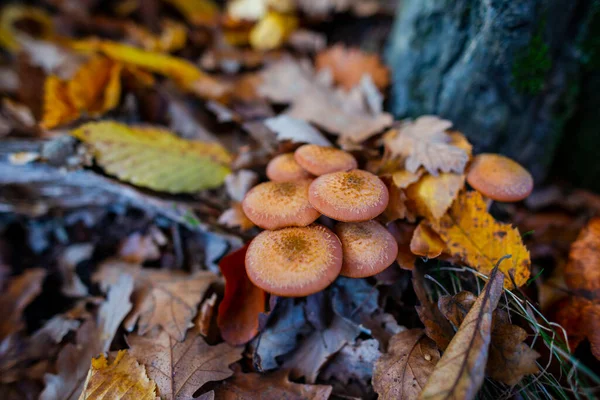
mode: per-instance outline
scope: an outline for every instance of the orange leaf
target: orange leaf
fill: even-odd
[[[52,75],[47,77],[44,86],[44,111],[40,126],[45,129],[50,129],[62,124],[73,121],[79,117],[79,112],[76,107],[72,102],[68,94],[67,83],[56,76]]]
[[[586,338],[590,341],[592,353],[596,358],[600,360],[600,303],[588,300],[582,297],[574,296],[561,300],[552,307],[555,311],[554,320],[562,326],[567,332],[571,352],[575,350],[578,345]]]
[[[498,260],[505,255],[512,255],[511,259],[502,262],[499,269],[509,278],[505,282],[507,286],[511,287],[510,275],[518,287],[525,284],[530,275],[530,260],[529,253],[523,244],[518,230],[507,224],[497,222],[486,210],[486,205],[480,193],[475,191],[461,194],[453,204],[448,213],[441,218],[439,222],[431,226],[437,232],[445,243],[451,255],[461,258],[467,264],[485,274],[490,274]]]
[[[430,220],[438,220],[445,214],[460,191],[464,187],[465,177],[466,176],[452,173],[443,173],[437,176],[427,175],[422,178],[416,183],[408,187],[406,192],[408,199],[413,201],[418,214]]]
[[[265,311],[266,292],[254,285],[248,278],[245,268],[245,257],[248,246],[247,245],[224,257],[219,264],[221,271],[225,278],[225,295],[219,306],[218,312],[217,323],[226,342],[232,345],[242,345],[251,340],[258,332],[258,317],[260,313]]]
[[[434,258],[439,256],[445,248],[445,244],[436,232],[432,230],[428,223],[422,220],[415,230],[410,244],[410,249],[412,253],[423,257]]]
[[[101,114],[115,107],[118,103],[121,91],[120,82],[121,65],[110,60],[104,57],[94,57],[80,67],[71,80],[67,82],[68,95],[73,105],[80,111],[84,111],[93,114]]]
[[[580,233],[577,239],[571,246],[569,257],[569,261],[565,268],[565,281],[570,289],[588,292],[593,298],[600,299],[600,218],[592,218],[588,224]]]

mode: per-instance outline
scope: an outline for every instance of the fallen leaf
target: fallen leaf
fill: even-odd
[[[219,9],[216,3],[211,0],[162,0],[165,2],[173,6],[184,16],[187,21],[196,26],[211,25],[215,23],[219,15]]]
[[[141,399],[154,400],[156,397],[156,383],[148,378],[145,368],[138,363],[126,350],[120,350],[111,364],[102,354],[99,358],[92,359],[91,366],[84,384],[84,388],[79,398],[81,400],[92,400],[99,399],[113,400],[127,399],[134,400]]]
[[[205,299],[202,303],[199,311],[194,323],[195,328],[197,329],[198,333],[205,337],[209,336],[213,322],[213,318],[215,313],[215,309],[217,301],[217,294],[213,293],[210,297]]]
[[[43,116],[40,125],[43,129],[48,129],[71,122],[79,118],[80,113],[72,102],[68,95],[67,84],[56,76],[52,75],[46,78],[44,86]]]
[[[125,32],[131,41],[139,45],[147,51],[168,53],[180,50],[185,46],[187,39],[187,27],[181,23],[170,19],[166,19],[161,22],[161,31],[159,35],[155,34],[148,29],[135,23],[127,23],[125,26]]]
[[[127,341],[130,346],[130,354],[145,365],[149,378],[156,382],[160,397],[168,400],[183,400],[191,399],[194,393],[207,382],[224,380],[233,375],[233,371],[228,367],[240,359],[243,347],[236,348],[224,343],[214,346],[209,346],[195,330],[189,330],[183,342],[176,341],[164,331],[160,331],[157,335],[145,337],[133,334],[127,337]]]
[[[139,232],[134,232],[122,241],[120,244],[118,252],[118,257],[124,261],[133,264],[140,264],[149,260],[157,260],[160,256],[160,251],[157,244],[151,235],[143,235]]]
[[[273,50],[282,46],[290,35],[298,27],[298,19],[294,16],[273,11],[269,11],[261,19],[258,23],[254,25],[249,35],[249,44],[255,49],[265,51]]]
[[[265,119],[264,123],[271,131],[275,132],[279,141],[283,141],[288,140],[293,143],[303,143],[316,144],[322,146],[330,146],[332,145],[330,141],[316,129],[306,122],[300,119],[294,118],[288,115],[278,115],[278,116]]]
[[[437,176],[438,172],[454,172],[458,174],[462,174],[470,155],[465,149],[454,144],[453,137],[446,132],[452,125],[451,121],[441,119],[435,116],[422,116],[413,121],[404,121],[398,126],[397,130],[393,130],[384,135],[384,145],[391,155],[405,159],[405,169],[414,173],[422,166],[433,176]]]
[[[374,339],[362,340],[358,339],[355,344],[349,344],[343,347],[331,360],[320,374],[320,378],[326,380],[335,379],[347,385],[351,379],[367,384],[371,379],[375,362],[380,358],[381,354],[378,340]]]
[[[251,340],[258,333],[259,323],[258,317],[266,308],[266,292],[253,284],[249,279],[246,273],[245,262],[245,257],[248,246],[246,245],[223,258],[219,264],[220,270],[225,279],[225,292],[224,297],[219,306],[217,322],[224,340],[231,345],[235,346],[244,344]]]
[[[592,354],[600,361],[600,302],[597,300],[593,301],[577,296],[570,296],[553,305],[554,314],[553,319],[563,327],[567,332],[570,349],[573,352],[583,340],[587,338],[591,345]]]
[[[410,244],[416,228],[413,224],[401,221],[396,221],[394,222],[390,222],[387,226],[388,231],[394,236],[398,245],[398,253],[396,260],[401,268],[407,270],[413,270],[417,258],[410,248]]]
[[[230,157],[226,150],[218,144],[183,140],[163,128],[153,127],[133,127],[110,121],[84,124],[70,133],[91,146],[97,161],[108,173],[116,175],[120,179],[151,189],[173,193],[189,193],[220,186],[229,172]]]
[[[388,350],[375,364],[373,372],[373,387],[382,400],[393,399],[417,399],[435,366],[440,359],[440,354],[434,342],[426,336],[422,329],[412,329],[400,332],[392,337],[388,346]]]
[[[486,211],[487,207],[481,195],[476,191],[460,194],[446,215],[440,219],[439,224],[432,224],[432,228],[437,232],[446,244],[450,255],[458,257],[470,266],[485,274],[490,274],[498,260],[507,255],[512,255],[511,259],[501,263],[500,269],[508,278],[505,284],[510,287],[513,281],[519,287],[526,283],[530,275],[530,262],[529,253],[523,244],[518,230],[507,224],[499,223]]]
[[[280,103],[291,103],[290,109],[286,110],[286,114],[292,117],[311,122],[340,137],[339,141],[358,144],[374,135],[392,123],[392,115],[373,110],[373,105],[367,102],[367,96],[363,85],[356,86],[349,92],[332,89],[331,75],[323,74],[315,75],[311,66],[306,62],[296,62],[290,59],[283,59],[266,68],[261,74],[263,81],[259,88],[259,93],[272,101]]]
[[[429,175],[425,175],[417,182],[409,186],[406,191],[407,198],[413,203],[418,215],[433,221],[439,220],[447,211],[465,184],[465,175],[449,173],[442,173],[437,176]]]
[[[93,277],[93,281],[98,282],[103,290],[113,285],[120,275],[124,273],[132,276],[135,282],[133,294],[133,307],[126,319],[124,325],[127,331],[132,332],[137,321],[139,334],[143,335],[158,327],[163,329],[176,340],[183,341],[193,318],[197,313],[199,304],[208,288],[218,278],[212,272],[204,271],[191,275],[174,271],[162,270],[143,269],[138,266],[113,260],[105,262]]]
[[[582,230],[576,240],[571,246],[569,256],[569,260],[565,268],[565,282],[570,289],[581,292],[583,294],[588,294],[591,298],[600,299],[600,268],[597,267],[600,265],[600,218],[592,218]]]
[[[338,44],[318,53],[315,60],[317,70],[321,70],[327,68],[331,70],[334,80],[348,91],[359,83],[364,74],[369,74],[377,88],[381,90],[388,86],[390,79],[390,74],[388,69],[381,61],[378,55],[365,53],[359,49],[347,48],[344,45]]]
[[[79,277],[76,272],[76,268],[79,263],[90,258],[94,250],[94,246],[90,243],[78,243],[67,247],[58,258],[57,262],[59,271],[63,282],[62,283],[61,291],[64,295],[72,297],[83,297],[88,295],[88,290]]]
[[[42,291],[42,284],[46,276],[46,272],[42,269],[28,269],[22,274],[11,279],[0,295],[0,312],[3,317],[0,323],[0,341],[12,334],[24,328],[24,324],[22,320],[22,314],[24,310]]]
[[[488,352],[491,339],[492,323],[492,314],[498,303],[503,290],[504,276],[495,269],[491,273],[490,278],[465,318],[431,374],[419,397],[421,399],[474,399],[484,380],[484,373],[488,358]]]
[[[428,223],[424,219],[418,225],[413,234],[410,244],[410,250],[413,254],[429,258],[436,258],[445,250],[446,246],[445,244],[436,232],[432,230]]]
[[[280,370],[266,375],[255,373],[244,373],[237,371],[233,376],[218,387],[215,391],[215,400],[259,399],[264,400],[278,400],[282,399],[291,400],[301,400],[305,399],[318,400],[325,400],[329,398],[332,390],[331,386],[321,385],[313,385],[301,384],[290,382],[288,377],[289,371],[285,370]]]

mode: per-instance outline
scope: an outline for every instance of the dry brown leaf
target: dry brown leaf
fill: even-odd
[[[414,206],[419,216],[422,216],[432,221],[437,221],[445,214],[465,184],[465,175],[450,173],[443,173],[437,176],[426,175],[420,179],[417,183],[411,185],[407,188],[406,193],[408,198]]]
[[[495,268],[488,281],[469,312],[466,316],[457,332],[446,349],[442,357],[435,367],[420,395],[419,399],[463,399],[467,400],[474,399],[484,380],[484,373],[488,358],[488,351],[491,339],[492,323],[492,314],[498,303],[503,290],[504,276]]]
[[[191,399],[195,391],[208,382],[225,380],[234,373],[228,366],[241,359],[242,347],[236,348],[224,343],[214,346],[209,346],[198,333],[192,329],[187,334],[184,342],[177,342],[164,331],[160,331],[157,335],[145,337],[132,334],[127,337],[127,341],[130,346],[130,353],[138,360],[146,366],[148,376],[156,382],[160,396],[167,400],[184,400]]]
[[[156,400],[156,383],[149,379],[146,373],[145,367],[141,365],[125,350],[120,350],[111,364],[102,354],[99,358],[92,359],[91,366],[84,384],[84,388],[78,400]]]
[[[160,256],[160,251],[154,238],[150,235],[143,235],[139,232],[135,232],[123,240],[122,240],[119,246],[118,257],[126,262],[134,264],[140,264],[149,260],[157,260]]]
[[[10,335],[22,329],[24,326],[22,319],[22,314],[24,310],[42,291],[42,286],[46,273],[43,269],[28,269],[22,274],[10,280],[7,286],[0,296],[0,312],[3,317],[0,323],[0,341]]]
[[[397,187],[389,176],[383,176],[381,178],[388,188],[389,198],[388,204],[382,216],[385,221],[392,222],[401,219],[405,219],[413,223],[416,217],[408,208],[406,203],[407,199],[406,190]]]
[[[280,370],[266,375],[255,373],[243,373],[237,370],[234,375],[217,388],[215,390],[215,400],[261,399],[262,400],[302,400],[306,399],[317,400],[328,400],[332,390],[331,386],[321,385],[311,385],[294,383],[289,381],[288,377],[289,371],[285,370]]]
[[[587,338],[591,345],[592,354],[600,361],[600,304],[599,300],[593,301],[577,296],[571,296],[560,301],[553,306],[554,314],[554,320],[562,326],[566,330],[571,351],[574,351],[583,340]]]
[[[184,340],[185,334],[198,310],[198,305],[210,285],[217,279],[216,275],[210,272],[202,272],[192,275],[166,270],[141,269],[139,266],[117,261],[110,261],[103,264],[93,279],[105,289],[114,283],[120,274],[127,273],[135,279],[135,286],[133,296],[133,308],[125,321],[125,328],[131,332],[137,321],[139,334],[143,335],[155,328],[160,327],[166,331],[170,336],[179,341]]]
[[[390,74],[388,69],[381,61],[378,55],[365,53],[359,49],[347,48],[343,44],[338,44],[319,53],[316,57],[315,62],[317,70],[321,70],[327,68],[331,70],[334,80],[348,91],[359,84],[361,79],[364,74],[369,74],[374,83],[378,89],[382,90],[390,83]]]
[[[373,90],[377,92],[370,80],[364,80],[350,91],[336,90],[332,88],[331,76],[326,74],[316,75],[310,64],[305,61],[299,62],[289,59],[283,59],[265,69],[261,75],[263,80],[258,93],[274,102],[281,103],[291,103],[291,107],[285,112],[289,116],[311,122],[332,133],[340,136],[339,142],[358,144],[374,135],[392,123],[392,118],[390,114],[381,112],[381,102],[372,95]]]
[[[511,259],[503,262],[500,266],[500,270],[509,278],[506,282],[507,287],[512,287],[512,280],[519,287],[525,284],[530,275],[530,262],[529,253],[523,244],[518,230],[507,224],[499,223],[489,214],[484,200],[479,192],[462,193],[455,201],[448,213],[441,218],[438,224],[432,224],[432,228],[437,232],[446,244],[450,255],[458,257],[470,266],[485,274],[490,274],[498,260],[507,255],[512,255]]]
[[[424,219],[418,225],[413,234],[410,244],[410,249],[413,254],[429,258],[437,258],[446,248],[445,244],[436,232],[432,230],[429,224]]]
[[[600,299],[600,218],[593,218],[580,233],[576,241],[572,244],[569,255],[569,261],[565,268],[565,281],[570,289],[584,293],[588,293],[593,298]]]
[[[414,173],[422,166],[432,175],[437,176],[438,172],[454,172],[462,175],[470,154],[464,149],[464,137],[453,136],[445,132],[452,126],[452,122],[433,116],[422,116],[413,121],[405,121],[399,124],[396,130],[389,131],[384,137],[384,144],[391,155],[405,159],[405,169]]]
[[[400,332],[392,337],[388,346],[388,352],[377,361],[373,373],[373,387],[382,400],[401,399],[416,399],[425,385],[429,376],[440,359],[440,353],[433,341],[425,335],[424,331],[420,329],[413,329]]]

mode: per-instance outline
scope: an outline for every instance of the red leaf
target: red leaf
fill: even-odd
[[[220,269],[225,279],[225,295],[219,306],[217,321],[222,337],[228,344],[236,346],[245,344],[253,338],[258,332],[259,324],[258,317],[260,313],[265,311],[266,292],[254,285],[248,278],[245,268],[245,257],[248,245],[224,257],[219,264]]]

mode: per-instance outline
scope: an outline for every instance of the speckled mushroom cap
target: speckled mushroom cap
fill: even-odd
[[[329,173],[340,171],[346,171],[357,168],[357,161],[351,154],[339,149],[333,147],[321,146],[313,144],[307,144],[300,147],[295,151],[294,156],[300,166],[312,174],[318,176]]]
[[[533,188],[533,178],[526,169],[512,159],[498,154],[483,153],[476,156],[471,164],[466,178],[468,183],[475,189],[491,199],[503,202],[513,202],[525,199],[531,192]]]
[[[342,264],[342,249],[340,241],[334,233],[322,225],[315,224],[307,227],[298,227],[286,228],[274,231],[263,231],[252,240],[246,254],[245,265],[249,279],[257,286],[270,293],[281,296],[292,297],[307,296],[322,290],[331,284],[339,274]]]
[[[343,254],[343,261],[341,275],[354,278],[360,278],[372,276],[384,270],[394,262],[398,253],[398,246],[396,241],[392,234],[378,222],[372,220],[370,221],[351,223],[338,223],[335,227],[335,231],[339,238],[342,244]]]
[[[302,180],[291,182],[268,182],[262,183],[256,186],[249,191],[242,202],[242,208],[245,214],[253,223],[262,228],[272,230],[292,226],[307,226],[316,220],[321,214],[308,202],[308,191],[311,181],[309,180]]]
[[[275,157],[267,164],[266,172],[267,177],[272,181],[278,182],[293,181],[312,178],[311,174],[302,168],[296,161],[293,153],[288,153],[284,154],[281,154]]]
[[[320,176],[311,183],[309,191],[309,202],[321,213],[338,221],[351,222],[358,222],[373,219],[385,210],[389,201],[389,195],[387,187],[377,176],[365,171],[357,169],[345,172],[336,172]]]

